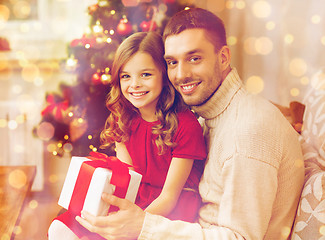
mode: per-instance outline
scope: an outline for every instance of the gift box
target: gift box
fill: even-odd
[[[114,207],[103,201],[101,197],[103,192],[115,195],[133,202],[135,201],[142,176],[138,173],[129,169],[127,164],[123,163],[114,157],[109,157],[100,153],[93,153],[91,157],[72,157],[62,189],[58,203],[62,207],[78,215],[80,214],[81,210],[85,210],[95,216],[103,216],[108,214]]]

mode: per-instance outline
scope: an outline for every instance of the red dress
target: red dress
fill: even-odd
[[[198,185],[204,166],[204,161],[206,157],[206,147],[201,127],[195,116],[189,109],[178,114],[178,127],[173,137],[173,141],[177,144],[174,148],[168,148],[166,152],[162,155],[158,155],[158,149],[154,141],[156,136],[152,134],[152,126],[157,124],[157,122],[147,122],[140,117],[133,120],[130,139],[125,144],[133,162],[136,171],[143,175],[136,201],[137,205],[144,209],[155,199],[159,196],[165,181],[170,164],[173,157],[180,158],[195,159],[192,170],[183,188],[191,190],[183,190],[179,198],[177,205],[171,213],[166,217],[173,220],[180,220],[192,222],[196,219],[199,208],[201,204],[201,200],[198,191]]]
[[[132,123],[131,135],[129,141],[125,143],[128,151],[132,159],[136,171],[143,175],[136,201],[136,204],[142,208],[146,208],[152,201],[158,197],[164,184],[172,157],[182,158],[195,159],[191,172],[184,187],[191,190],[183,190],[173,211],[167,217],[172,220],[180,220],[192,222],[197,218],[198,211],[201,204],[201,199],[198,190],[198,185],[204,166],[204,161],[206,157],[206,148],[201,126],[198,122],[195,116],[189,109],[178,114],[178,128],[173,137],[173,142],[177,143],[176,147],[167,149],[166,153],[162,155],[158,155],[158,150],[154,141],[155,137],[152,133],[152,126],[158,122],[147,122],[140,117],[133,120]],[[97,240],[105,239],[95,233],[91,233],[77,222],[74,214],[67,211],[55,218],[69,227],[79,238],[87,236],[88,239]]]

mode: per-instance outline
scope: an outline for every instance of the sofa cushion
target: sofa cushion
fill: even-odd
[[[321,157],[318,160],[321,165],[325,168],[325,68],[320,71],[314,75],[314,76],[311,80],[309,90],[308,90],[303,102],[306,107],[305,111],[303,129],[302,134],[306,142],[315,148],[318,152]]]
[[[305,154],[308,159],[305,160],[306,170],[306,181],[302,192],[293,230],[292,235],[292,240],[309,240],[313,239],[318,240],[325,240],[325,171],[320,168],[317,159],[317,153],[310,152]]]

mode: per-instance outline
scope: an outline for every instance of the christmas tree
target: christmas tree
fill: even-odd
[[[88,155],[90,151],[97,151],[100,145],[99,135],[104,127],[106,119],[109,113],[105,105],[105,99],[110,90],[111,67],[116,49],[123,40],[134,32],[145,31],[155,31],[162,33],[165,25],[169,18],[177,12],[191,6],[186,1],[168,0],[98,0],[97,3],[88,7],[88,15],[90,16],[89,31],[80,38],[72,40],[68,46],[68,58],[64,63],[66,70],[74,73],[77,77],[75,84],[60,83],[59,92],[46,93],[46,106],[42,112],[42,120],[34,130],[35,135],[48,142],[53,142],[57,143],[46,149],[56,155],[61,155],[66,151],[73,155],[84,156]],[[107,155],[114,155],[114,149],[106,149]]]

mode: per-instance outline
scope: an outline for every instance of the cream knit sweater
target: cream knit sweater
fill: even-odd
[[[276,107],[267,101],[255,95],[251,95],[247,93],[235,69],[233,69],[228,75],[218,90],[210,100],[202,106],[193,108],[205,121],[204,126],[208,142],[209,153],[204,172],[199,187],[200,193],[205,204],[200,211],[199,223],[189,223],[178,221],[171,221],[165,218],[147,213],[139,239],[187,239],[228,240],[235,239],[258,240],[276,240],[287,239],[294,219],[304,179],[304,166],[298,135]]]

